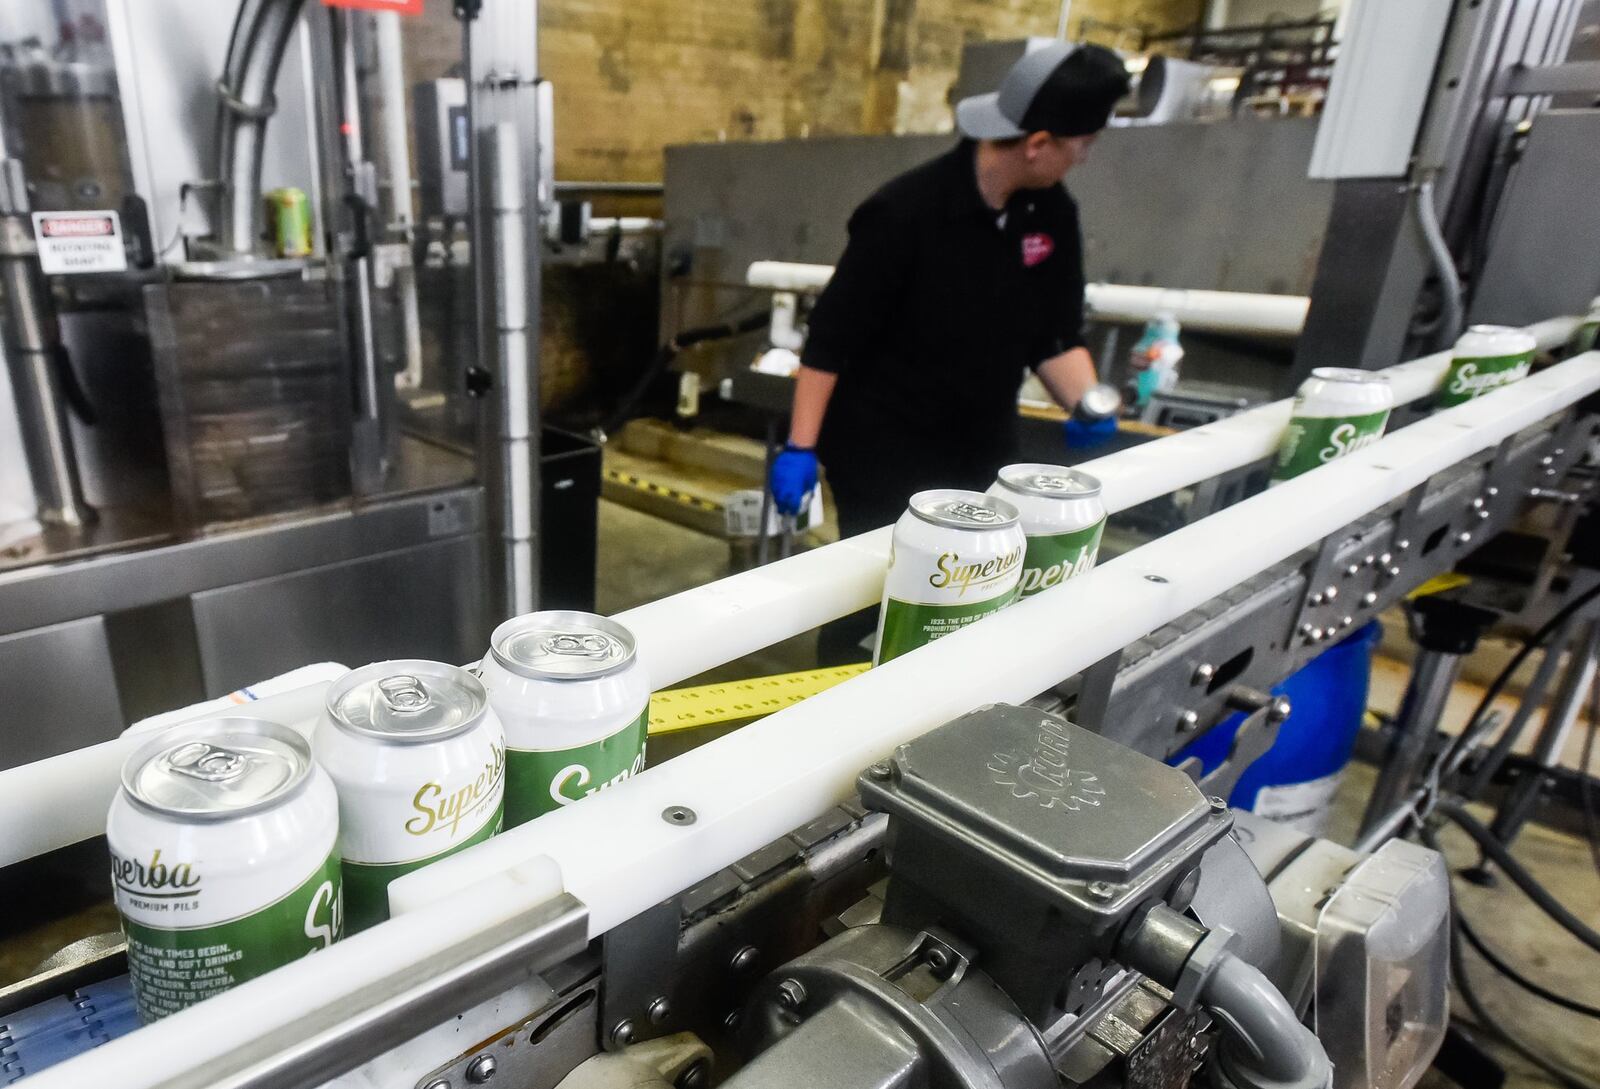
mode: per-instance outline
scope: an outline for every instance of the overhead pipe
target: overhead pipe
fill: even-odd
[[[217,90],[219,101],[216,123],[216,178],[223,191],[216,231],[218,249],[238,257],[253,256],[256,250],[261,202],[261,177],[266,125],[276,108],[274,89],[289,38],[296,25],[305,0],[241,0]]]

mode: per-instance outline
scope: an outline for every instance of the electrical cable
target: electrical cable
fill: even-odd
[[[1592,769],[1592,759],[1597,737],[1600,733],[1600,676],[1591,686],[1590,720],[1582,752],[1579,771],[1581,776],[1580,793],[1590,854],[1598,875],[1600,873],[1600,819],[1594,794],[1594,775]]]
[[[1528,978],[1494,952],[1472,928],[1457,904],[1453,909],[1456,924],[1468,944],[1494,969],[1513,983],[1532,994],[1562,1008],[1591,1018],[1600,1019],[1600,1007],[1591,1006],[1551,990]]]
[[[1460,929],[1454,924],[1455,918],[1453,911],[1450,935],[1450,969],[1458,993],[1471,1012],[1481,1030],[1494,1036],[1524,1059],[1568,1089],[1600,1089],[1594,1085],[1546,1059],[1534,1048],[1515,1035],[1485,1008],[1467,976]],[[1428,827],[1422,826],[1421,836],[1425,844],[1436,851],[1443,852],[1437,838]]]
[[[771,310],[762,310],[735,322],[698,327],[678,333],[662,346],[632,387],[627,392],[601,427],[603,433],[609,435],[619,429],[631,416],[635,408],[654,382],[683,349],[706,341],[731,338],[761,329],[771,320]]]
[[[1547,620],[1522,646],[1490,684],[1474,710],[1466,719],[1467,725],[1451,745],[1447,746],[1435,761],[1428,774],[1428,780],[1436,785],[1444,769],[1457,765],[1468,741],[1475,736],[1473,727],[1479,723],[1515,673],[1531,654],[1538,649],[1573,615],[1600,595],[1600,583],[1570,601]]]
[[[1600,935],[1567,909],[1518,861],[1495,835],[1454,801],[1440,800],[1434,811],[1451,820],[1471,837],[1488,858],[1495,862],[1529,898],[1554,921],[1593,950],[1600,951]]]

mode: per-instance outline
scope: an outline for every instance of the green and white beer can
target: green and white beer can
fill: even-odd
[[[393,660],[354,669],[330,687],[312,745],[316,758],[332,778],[339,797],[341,850],[348,925],[352,934],[388,918],[388,885],[397,877],[491,837],[502,828],[505,779],[505,737],[480,680],[461,667],[425,660]]]
[[[626,627],[606,617],[579,611],[544,611],[512,618],[495,629],[480,671],[492,705],[505,724],[507,739],[506,823],[510,828],[626,781],[644,769],[651,685],[637,657],[635,638]]]
[[[1017,597],[1026,546],[1018,509],[1005,499],[973,491],[941,489],[916,493],[894,528],[889,566],[881,607],[873,664],[881,664],[975,622],[1011,604]]]
[[[1017,593],[1026,598],[1091,569],[1096,561],[1106,520],[1106,510],[1101,497],[1101,481],[1083,471],[1055,465],[1025,463],[1002,467],[987,493],[1010,502],[1018,511],[1027,546]]]
[[[1395,399],[1388,379],[1379,373],[1355,369],[1326,367],[1316,368],[1296,393],[1290,420],[1279,447],[1272,475],[1273,482],[1285,481],[1382,439]]]
[[[121,786],[110,807],[107,824],[114,898],[127,940],[127,959],[138,1015],[147,1024],[331,944],[342,935],[341,874],[337,849],[338,803],[330,777],[314,763],[309,745],[297,732],[273,722],[243,717],[223,717],[169,727],[133,754],[122,767]]]
[[[1573,334],[1571,345],[1574,354],[1590,351],[1600,347],[1600,295],[1592,300],[1586,316]]]
[[[1476,325],[1470,327],[1457,341],[1438,393],[1437,405],[1441,408],[1453,407],[1521,380],[1530,373],[1537,343],[1531,335],[1520,330],[1502,326]]]

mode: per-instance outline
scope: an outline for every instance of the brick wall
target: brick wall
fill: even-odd
[[[654,180],[661,176],[661,149],[668,144],[721,139],[767,139],[846,133],[938,131],[949,127],[947,96],[965,42],[1055,33],[1060,0],[542,0],[541,64],[555,88],[558,178]],[[1113,37],[1103,24],[1172,30],[1196,20],[1202,0],[1075,0],[1071,7],[1071,32],[1083,24],[1091,41]],[[459,40],[446,0],[429,0],[427,15],[408,24],[408,60],[413,80],[443,74],[456,56]]]

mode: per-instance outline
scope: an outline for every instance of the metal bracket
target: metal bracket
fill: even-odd
[[[552,1089],[571,1071],[595,1054],[595,1034],[598,1003],[598,981],[592,978],[579,987],[557,995],[537,1011],[499,1033],[493,1039],[477,1045],[419,1079],[415,1089],[446,1089],[491,1083],[515,1085],[522,1089]]]
[[[659,904],[606,933],[602,939],[601,1043],[610,1050],[670,1031],[671,1005],[659,986],[672,975],[669,969],[678,959],[681,918],[680,902],[675,898]]]
[[[1227,799],[1245,771],[1275,743],[1281,724],[1284,720],[1283,705],[1287,703],[1243,689],[1238,695],[1252,697],[1251,702],[1258,698],[1257,709],[1242,722],[1234,736],[1227,757],[1209,774],[1202,774],[1202,761],[1192,755],[1178,765],[1207,795]]]

